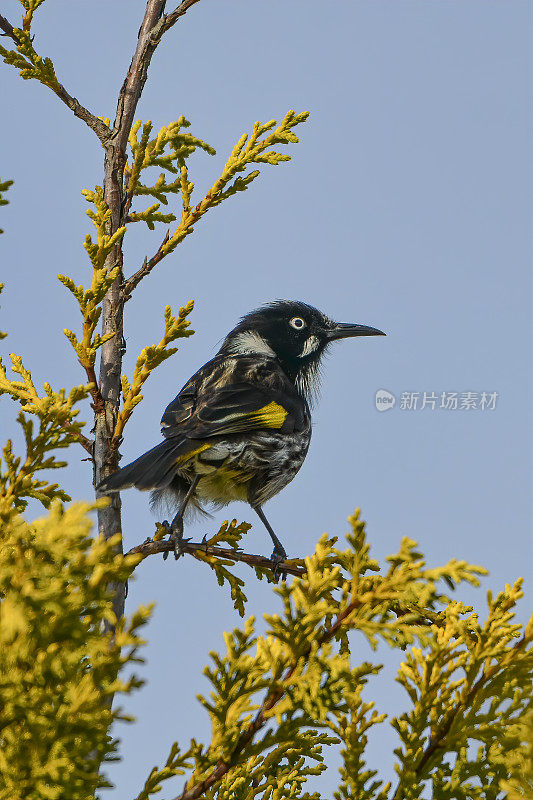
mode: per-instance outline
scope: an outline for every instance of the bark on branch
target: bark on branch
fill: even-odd
[[[182,2],[172,13],[169,21],[164,14],[166,0],[148,0],[130,65],[119,94],[115,119],[105,145],[104,180],[104,198],[111,213],[107,234],[112,235],[123,225],[127,210],[124,194],[124,175],[128,140],[138,104],[146,81],[149,64],[164,32],[198,0]],[[95,485],[117,469],[119,454],[113,436],[120,407],[121,389],[123,325],[123,310],[125,298],[122,269],[123,259],[122,243],[118,242],[108,256],[106,266],[109,271],[118,265],[121,272],[110,288],[102,304],[102,335],[115,334],[101,346],[99,387],[102,403],[95,404]],[[98,511],[99,532],[107,539],[122,530],[120,494],[112,495],[110,505]],[[118,584],[115,588],[114,612],[119,619],[124,613],[125,587]]]

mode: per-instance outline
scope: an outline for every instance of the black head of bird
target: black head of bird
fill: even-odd
[[[301,393],[306,395],[311,394],[317,377],[320,360],[332,342],[340,339],[352,337],[385,335],[382,331],[370,326],[348,323],[337,323],[315,308],[303,302],[279,300],[270,303],[244,316],[236,327],[227,335],[219,353],[236,354],[256,354],[277,358],[288,377],[294,382]]]
[[[193,375],[166,409],[161,421],[163,442],[102,481],[98,487],[101,492],[108,493],[134,486],[142,490],[152,490],[153,502],[173,505],[177,512],[169,529],[177,556],[183,545],[183,518],[187,509],[202,509],[205,503],[222,506],[235,500],[247,501],[263,521],[274,544],[274,566],[286,558],[285,550],[266,519],[261,506],[293,480],[305,459],[311,438],[311,417],[307,399],[315,388],[320,360],[328,346],[335,340],[350,337],[384,335],[381,330],[363,325],[335,322],[313,307],[301,302],[280,300],[266,305],[246,315],[226,337],[217,355]]]

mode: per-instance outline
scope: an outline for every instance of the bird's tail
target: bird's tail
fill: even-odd
[[[132,462],[106,478],[96,488],[103,493],[110,493],[122,490],[133,486],[140,490],[163,489],[169,485],[176,473],[176,463],[179,456],[183,452],[184,438],[168,439],[142,455]]]

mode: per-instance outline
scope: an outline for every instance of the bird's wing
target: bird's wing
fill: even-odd
[[[301,431],[310,424],[309,411],[306,401],[298,394],[277,363],[268,358],[259,364],[255,358],[240,356],[228,359],[216,358],[206,364],[193,376],[167,408],[161,421],[163,435],[168,438],[182,435],[192,440],[247,432],[257,430],[277,430],[283,432]]]
[[[162,432],[165,437],[174,436],[181,427],[191,416],[195,405],[197,394],[197,386],[190,381],[168,406],[165,411],[161,420],[161,428]]]
[[[309,424],[306,402],[297,396],[292,397],[280,392],[267,390],[249,383],[235,383],[210,391],[201,392],[196,398],[195,408],[186,420],[175,425],[171,424],[165,428],[165,436],[169,438],[178,434],[183,434],[189,439],[195,440],[262,430],[275,430],[286,433],[304,429]]]
[[[201,388],[204,384],[205,377],[213,373],[216,367],[217,358],[208,362],[194,375],[189,380],[182,388],[177,396],[167,407],[161,419],[161,430],[165,438],[173,437],[183,431],[183,426],[190,418],[195,408],[199,391],[201,394]]]
[[[226,386],[198,398],[197,407],[188,427],[187,435],[193,438],[227,435],[260,430],[276,430],[284,432],[294,431],[303,421],[303,410],[296,399],[249,383],[239,383]]]

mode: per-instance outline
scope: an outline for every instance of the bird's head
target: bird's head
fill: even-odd
[[[221,353],[261,355],[278,359],[288,376],[294,380],[299,391],[307,395],[312,390],[317,377],[320,359],[331,342],[344,338],[362,336],[385,335],[382,331],[372,327],[348,323],[337,323],[315,308],[302,302],[296,301],[277,300],[245,315],[238,324],[227,336],[221,348]]]

